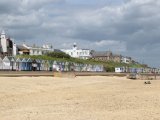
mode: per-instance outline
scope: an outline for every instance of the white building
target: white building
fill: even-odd
[[[17,49],[16,51],[16,45],[12,39],[11,40],[9,36],[8,38],[3,30],[2,33],[0,35],[0,55],[1,57],[10,56],[15,56],[16,54]]]
[[[131,64],[130,63],[132,62],[132,58],[130,57],[124,57],[124,55],[121,59],[121,63]]]
[[[90,54],[90,50],[88,49],[78,49],[76,43],[75,44],[74,42],[73,47],[72,49],[61,49],[61,51],[71,56],[71,57],[83,59],[89,59],[91,57]]]
[[[42,47],[31,46],[25,45],[27,44],[24,44],[16,46],[18,47],[18,54],[22,54],[35,55],[42,55],[48,52],[52,52],[53,50],[51,46],[47,45],[43,45]]]
[[[120,73],[125,72],[125,68],[123,67],[116,67],[115,70],[116,73]]]
[[[6,36],[4,31],[3,30],[0,37],[1,41],[1,48],[3,53],[6,53],[7,51],[7,41]]]

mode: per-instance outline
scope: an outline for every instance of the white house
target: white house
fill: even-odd
[[[19,45],[17,46],[18,50],[18,54],[22,54],[35,55],[42,55],[48,52],[52,52],[53,51],[52,47],[48,45],[44,45],[41,47],[33,46],[29,46],[25,44],[21,44],[23,45]]]
[[[125,63],[128,64],[132,62],[132,58],[130,57],[124,57],[124,55],[121,59],[121,63]]]
[[[90,54],[90,50],[88,49],[78,49],[76,43],[75,44],[74,42],[73,47],[72,49],[61,49],[61,51],[71,56],[71,57],[83,59],[89,59],[91,57]]]

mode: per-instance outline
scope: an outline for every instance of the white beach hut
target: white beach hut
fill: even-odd
[[[123,67],[116,67],[115,70],[116,73],[121,73],[125,71]]]
[[[11,65],[10,62],[9,58],[6,56],[5,56],[2,61],[3,62],[2,66],[2,70],[10,70]]]
[[[16,70],[16,61],[15,57],[9,56],[8,58],[10,61],[10,70]]]
[[[37,70],[40,71],[41,69],[41,60],[39,59],[34,60],[36,61],[37,65]]]
[[[41,65],[40,70],[44,71],[45,69],[45,60],[39,60],[41,61]]]
[[[0,70],[2,70],[3,66],[3,61],[1,57],[0,58]]]
[[[21,71],[22,69],[22,59],[20,58],[16,58],[16,69],[17,71]]]

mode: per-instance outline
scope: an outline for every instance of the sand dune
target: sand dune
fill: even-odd
[[[160,120],[160,95],[159,93],[160,89],[160,81],[150,81],[153,83],[149,85],[143,85],[143,81],[128,80],[123,77],[102,77],[98,76],[96,77],[88,77],[64,78],[42,77],[30,77],[0,78],[0,120]]]

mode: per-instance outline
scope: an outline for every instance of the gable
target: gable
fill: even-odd
[[[1,60],[4,62],[10,62],[10,61],[7,56],[3,58],[5,59]]]

